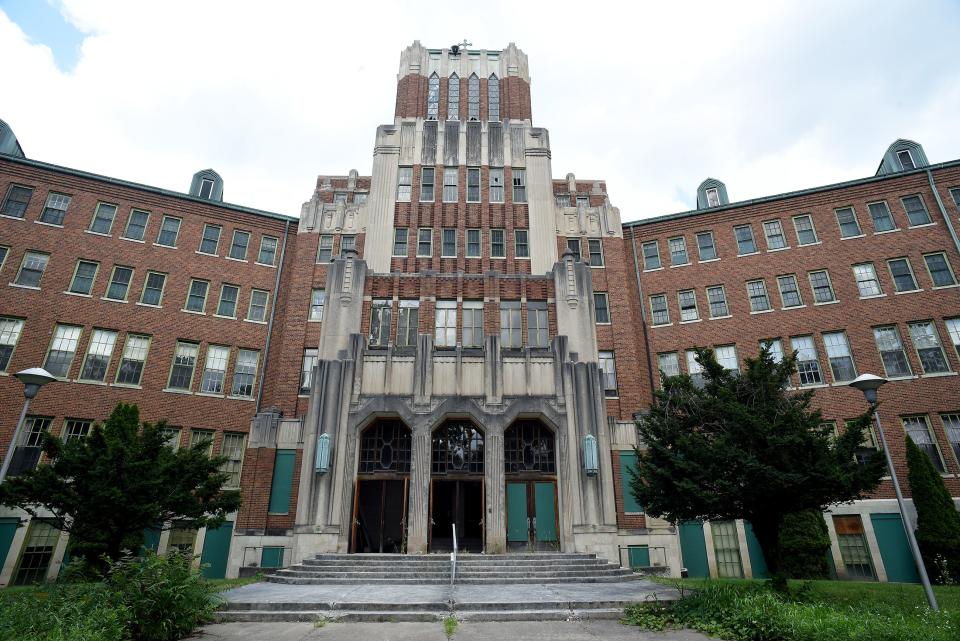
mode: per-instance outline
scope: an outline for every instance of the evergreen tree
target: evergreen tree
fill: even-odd
[[[828,529],[821,512],[814,510],[785,515],[780,535],[782,570],[788,579],[829,579],[830,570],[827,558],[831,545]]]
[[[45,433],[42,447],[51,462],[7,480],[0,487],[0,504],[23,509],[34,517],[44,515],[57,528],[70,534],[70,552],[72,556],[85,558],[94,568],[103,568],[103,556],[116,561],[127,551],[138,551],[143,543],[145,530],[178,521],[187,527],[219,527],[227,514],[238,509],[240,504],[239,490],[225,491],[221,488],[229,476],[219,470],[226,459],[207,457],[207,444],[202,443],[175,451],[167,445],[163,431],[166,423],[140,423],[138,407],[120,402],[104,424],[94,426],[86,438],[64,441]]]
[[[917,515],[916,537],[930,580],[935,583],[960,582],[960,516],[942,478],[927,455],[907,436],[905,440],[908,470],[908,481]]]

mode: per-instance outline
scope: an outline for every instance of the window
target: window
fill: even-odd
[[[145,281],[144,288],[141,294],[140,304],[160,307],[163,292],[165,285],[166,275],[158,272],[148,272]]]
[[[67,419],[65,422],[62,435],[63,440],[66,442],[73,440],[82,440],[88,435],[93,425],[92,421],[87,420]]]
[[[399,303],[399,311],[396,344],[399,347],[408,347],[415,346],[417,341],[419,318],[419,301],[415,300],[401,300]]]
[[[908,327],[912,341],[917,352],[924,374],[944,373],[950,371],[949,366],[936,329],[931,321],[910,323]]]
[[[932,222],[929,214],[925,207],[923,200],[919,195],[914,195],[902,199],[902,203],[906,212],[910,227],[929,224]]]
[[[514,203],[523,203],[527,202],[526,189],[525,170],[523,169],[512,168],[512,179],[513,191],[512,198]]]
[[[517,301],[502,301],[500,305],[500,314],[501,346],[504,348],[522,348],[521,302]]]
[[[168,551],[174,551],[187,556],[193,556],[197,530],[189,527],[186,522],[180,526],[175,526],[170,531],[168,543]]]
[[[475,121],[480,119],[480,96],[479,79],[474,73],[468,79],[468,120]]]
[[[887,377],[891,378],[911,376],[912,372],[898,331],[895,326],[875,327],[873,331],[876,345],[881,357]]]
[[[471,257],[479,258],[481,255],[481,230],[477,229],[468,229],[466,232],[467,247],[466,248],[466,257],[470,258]]]
[[[325,300],[326,297],[324,289],[314,288],[316,289],[312,289],[310,307],[308,319],[311,321],[322,321],[324,312]]]
[[[95,213],[90,226],[89,231],[100,234],[110,235],[117,209],[117,205],[102,203],[98,203]]]
[[[420,202],[433,202],[435,199],[435,167],[422,167],[421,174],[421,179]]]
[[[813,271],[808,274],[816,305],[817,304],[832,302],[836,300],[829,274],[826,270]]]
[[[604,394],[608,398],[613,398],[618,397],[618,387],[616,369],[614,356],[614,352],[610,351],[598,351],[598,367],[601,373],[601,378]]]
[[[840,230],[841,238],[848,238],[861,236],[862,232],[853,208],[849,207],[835,210],[836,217]]]
[[[12,185],[9,189],[0,211],[0,215],[17,218],[24,218],[27,206],[32,196],[33,189],[21,186]]]
[[[816,244],[818,240],[812,217],[808,214],[793,217],[794,225],[798,242],[798,245],[803,245]]]
[[[205,312],[205,305],[209,286],[209,282],[204,280],[192,279],[187,299],[185,305],[184,311],[203,313]]]
[[[873,297],[882,295],[882,290],[873,263],[862,263],[852,267],[859,293],[861,298]]]
[[[257,322],[266,322],[267,316],[267,309],[269,301],[269,292],[265,290],[252,289],[248,310],[247,320]]]
[[[760,312],[770,310],[771,306],[765,285],[765,281],[761,280],[747,282],[747,290],[750,303],[751,312]]]
[[[790,338],[793,350],[797,352],[797,370],[801,386],[822,384],[823,381],[815,345],[812,336],[799,336]]]
[[[589,263],[591,267],[604,267],[604,261],[602,245],[602,241],[599,239],[588,239]]]
[[[371,309],[371,317],[369,341],[369,345],[373,347],[384,347],[388,345],[390,336],[392,304],[390,300],[380,299],[372,300]]]
[[[668,240],[668,245],[670,253],[671,264],[672,266],[689,264],[689,261],[684,237],[678,237],[669,239]]]
[[[500,86],[498,77],[494,74],[489,77],[487,86],[488,92],[488,120],[493,121],[500,121]]]
[[[832,516],[841,556],[848,579],[858,579],[873,580],[874,576],[870,556],[865,537],[860,515]]]
[[[549,337],[548,318],[546,302],[540,301],[530,301],[527,305],[528,346],[534,348],[546,348],[549,343]]]
[[[695,350],[690,349],[685,352],[688,375],[689,375],[694,386],[701,388],[705,385],[705,381],[703,373],[703,367],[697,360],[697,355]]]
[[[418,231],[418,236],[417,257],[432,257],[432,239],[433,231],[429,228],[420,228]]]
[[[43,367],[51,374],[60,378],[64,378],[68,376],[71,364],[75,355],[82,331],[81,327],[57,324],[54,333]]]
[[[223,488],[239,488],[246,440],[246,434],[225,432],[223,438],[220,455],[227,459],[222,466],[220,471],[226,473],[228,477],[224,484]]]
[[[933,464],[940,473],[944,473],[946,471],[936,443],[931,432],[929,423],[926,415],[901,417],[904,428],[904,430],[911,439],[930,459]]]
[[[908,258],[899,258],[888,261],[888,266],[894,281],[896,291],[900,292],[915,291],[919,289],[915,280],[910,263]]]
[[[558,207],[566,207],[570,206],[570,198],[568,194],[561,195],[555,195],[555,202]]]
[[[718,346],[714,348],[714,353],[719,364],[729,371],[734,372],[739,372],[739,362],[735,345],[726,345],[724,346]]]
[[[412,167],[398,167],[398,173],[397,202],[410,202],[412,190]]]
[[[490,236],[491,241],[490,256],[492,258],[505,258],[506,254],[505,245],[505,234],[503,229],[490,229]]]
[[[947,287],[956,285],[956,280],[945,254],[941,253],[937,253],[924,255],[924,259],[934,287]]]
[[[957,461],[960,462],[960,413],[952,413],[950,414],[941,414],[941,420],[944,425],[947,437],[950,443]]]
[[[446,203],[458,202],[458,167],[445,167],[443,173],[443,181],[442,201]]]
[[[202,178],[201,180],[199,192],[199,197],[202,198],[210,199],[211,197],[214,185],[214,181],[210,179],[206,178]]]
[[[768,339],[759,341],[761,349],[766,348],[771,356],[774,363],[779,363],[783,361],[784,355],[782,339],[776,338],[778,339]]]
[[[781,221],[778,219],[769,221],[763,222],[763,228],[766,240],[768,251],[773,250],[786,248],[787,244]]]
[[[24,325],[24,321],[18,318],[0,317],[0,372],[7,371],[13,352],[16,347]]]
[[[660,259],[658,245],[656,241],[648,242],[642,244],[644,270],[651,270],[660,269],[662,266]]]
[[[489,201],[492,203],[500,203],[504,202],[504,172],[503,168],[490,168],[489,173],[490,188]]]
[[[729,315],[729,310],[726,299],[724,286],[710,286],[706,290],[710,311],[711,318],[721,318]]]
[[[709,188],[706,190],[707,206],[710,207],[714,207],[720,205],[720,200],[717,188]]]
[[[199,344],[193,343],[178,341],[175,348],[175,352],[167,387],[171,389],[190,390],[192,386],[192,381],[199,349]]]
[[[466,198],[467,202],[479,203],[481,199],[480,194],[480,168],[476,167],[469,167],[467,170],[467,191]]]
[[[752,227],[749,225],[734,226],[735,237],[738,248],[738,255],[743,255],[756,253],[757,249],[753,234]]]
[[[232,241],[228,256],[231,258],[239,260],[246,260],[247,250],[250,238],[250,233],[242,230],[234,230]]]
[[[440,80],[437,74],[433,72],[428,81],[427,106],[427,120],[438,120],[440,93]]]
[[[798,288],[798,284],[795,275],[790,274],[777,277],[777,281],[783,306],[783,308],[799,307],[804,305]]]
[[[5,246],[0,246],[0,270],[2,270],[9,252],[9,247]]]
[[[718,256],[712,231],[696,233],[696,237],[698,249],[699,261],[715,260]]]
[[[105,296],[108,300],[122,301],[126,301],[130,283],[132,279],[133,269],[128,267],[118,265],[114,267],[108,287]]]
[[[308,348],[304,350],[301,375],[299,394],[306,395],[310,393],[313,369],[317,365],[318,359],[318,349],[314,348]]]
[[[19,271],[15,279],[14,283],[19,286],[36,288],[39,289],[40,283],[43,276],[49,260],[49,254],[31,251],[27,251],[24,255]]]
[[[71,200],[70,196],[53,192],[49,192],[47,200],[38,221],[53,225],[62,226],[68,206]]]
[[[236,314],[236,308],[239,290],[238,286],[222,284],[221,292],[216,314],[220,316],[235,318]]]
[[[104,382],[109,367],[117,336],[117,331],[99,329],[94,329],[92,333],[85,358],[80,373],[79,380],[99,382]]]
[[[209,345],[207,349],[206,358],[200,385],[200,393],[222,394],[224,390],[225,375],[229,358],[230,348],[225,346]]]
[[[125,343],[119,367],[117,371],[116,384],[138,386],[140,384],[150,343],[150,337],[144,335],[128,334]]]
[[[463,319],[462,342],[463,347],[474,348],[478,348],[483,346],[484,337],[483,322],[483,301],[463,301]]]
[[[947,319],[945,322],[949,335],[957,353],[958,357],[960,357],[960,318],[955,318],[951,319]]]
[[[596,322],[599,324],[610,324],[610,315],[608,298],[608,294],[604,292],[605,293],[594,292],[594,301],[596,313]]]
[[[213,452],[214,432],[211,430],[199,429],[195,429],[190,432],[189,448],[198,447],[207,457],[211,457]]]
[[[670,352],[668,353],[658,354],[658,368],[661,373],[661,377],[671,377],[676,376],[680,373],[678,356],[676,352]]]
[[[334,195],[333,201],[336,205],[337,203],[341,204],[347,204],[347,192],[335,192]]]
[[[144,240],[146,228],[149,220],[150,212],[134,209],[132,209],[126,227],[122,236],[124,239],[142,242]]]
[[[394,231],[394,238],[392,256],[397,257],[406,257],[408,250],[408,238],[409,228],[396,228]]]
[[[954,201],[955,207],[960,211],[960,188],[958,188],[949,190]]]
[[[156,243],[158,245],[170,247],[176,247],[181,221],[179,218],[164,216]]]
[[[278,243],[278,239],[270,236],[262,236],[258,257],[256,262],[260,264],[274,266],[276,259],[276,254]]]
[[[435,327],[435,345],[438,347],[455,347],[457,334],[457,301],[441,300],[436,302]]]
[[[653,325],[663,325],[670,324],[670,320],[666,297],[664,294],[660,294],[650,296],[650,305]]]
[[[680,312],[680,318],[681,322],[699,320],[695,290],[684,290],[678,292],[678,300]]]
[[[567,247],[573,255],[576,262],[580,262],[582,257],[581,254],[581,239],[578,237],[574,238],[567,238]]]
[[[351,234],[342,234],[340,241],[340,257],[342,258],[346,256],[348,252],[356,252],[356,236]]]
[[[448,80],[448,99],[447,120],[459,120],[459,114],[460,81],[457,74],[453,73]]]
[[[528,230],[524,229],[515,229],[514,233],[515,235],[515,258],[530,258],[528,236]],[[601,261],[602,259],[602,252],[601,254]]]
[[[589,207],[589,195],[576,195],[576,205],[579,209],[579,207]]]
[[[451,257],[455,258],[457,255],[457,230],[450,228],[441,229],[441,257]]]
[[[68,291],[71,293],[90,296],[94,282],[99,266],[98,262],[79,260],[76,266],[72,280]]]
[[[855,366],[846,334],[842,332],[823,333],[823,338],[833,377],[835,383],[851,381],[857,377]]]
[[[874,226],[876,233],[880,233],[895,230],[896,226],[886,202],[870,203],[868,207]]]
[[[901,164],[903,170],[905,171],[915,169],[915,164],[912,158],[912,156],[909,150],[902,150],[897,152],[897,157]]]
[[[14,585],[25,585],[43,582],[46,577],[52,557],[60,537],[61,532],[48,522],[39,519],[35,519],[31,521],[25,543],[12,581]]]
[[[367,192],[354,192],[352,202],[357,205],[365,204],[367,202],[368,194]]]
[[[731,521],[712,521],[711,528],[718,576],[722,578],[743,578],[742,563],[735,522]]]
[[[218,251],[218,246],[221,234],[222,228],[216,225],[205,224],[198,252],[202,253],[216,255]]]
[[[317,263],[328,263],[332,261],[333,255],[333,235],[325,234],[321,234],[319,238],[318,246]]]

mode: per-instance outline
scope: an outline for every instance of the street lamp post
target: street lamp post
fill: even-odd
[[[25,401],[6,452],[0,472],[0,485],[5,480],[25,421],[31,399],[35,397],[43,385],[57,379],[44,369],[36,366],[14,374],[24,385],[24,393]]]
[[[929,580],[914,533],[914,529],[906,511],[902,492],[885,437],[878,412],[876,410],[878,399],[878,389],[888,381],[884,378],[870,374],[862,374],[848,385],[861,391],[870,405],[875,409],[874,417],[880,442],[885,456],[887,465],[895,491],[902,523],[904,528],[915,564],[930,608],[935,611],[940,610]]]

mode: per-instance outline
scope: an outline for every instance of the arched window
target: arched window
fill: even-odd
[[[432,473],[436,475],[459,474],[482,475],[484,471],[484,435],[473,423],[467,420],[450,420],[433,432],[432,441]]]
[[[460,89],[460,81],[457,74],[453,73],[448,80],[448,109],[447,120],[459,120]]]
[[[500,121],[500,87],[499,80],[496,74],[491,74],[488,80],[488,121]]]
[[[556,474],[555,451],[555,442],[553,432],[537,420],[521,420],[510,426],[506,431],[504,437],[504,451],[505,473],[510,474],[536,473],[545,474]]]
[[[365,430],[361,437],[358,473],[363,474],[388,473],[409,473],[411,457],[411,434],[409,429],[401,422],[397,420],[389,420],[379,422]]]
[[[438,120],[440,93],[440,77],[434,72],[429,78],[428,83],[427,106],[427,120]]]
[[[479,120],[480,112],[480,89],[478,76],[474,73],[468,78],[468,120],[475,121]]]

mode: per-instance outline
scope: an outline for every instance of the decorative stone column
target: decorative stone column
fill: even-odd
[[[424,416],[422,421],[413,428],[412,440],[411,467],[409,482],[408,514],[407,519],[407,553],[423,553],[427,551],[429,527],[429,503],[431,472],[431,436],[427,416]]]
[[[506,549],[505,511],[506,513],[505,496],[504,425],[487,425],[484,437],[484,470],[485,504],[484,522],[485,528],[485,552],[490,553],[503,553]]]

